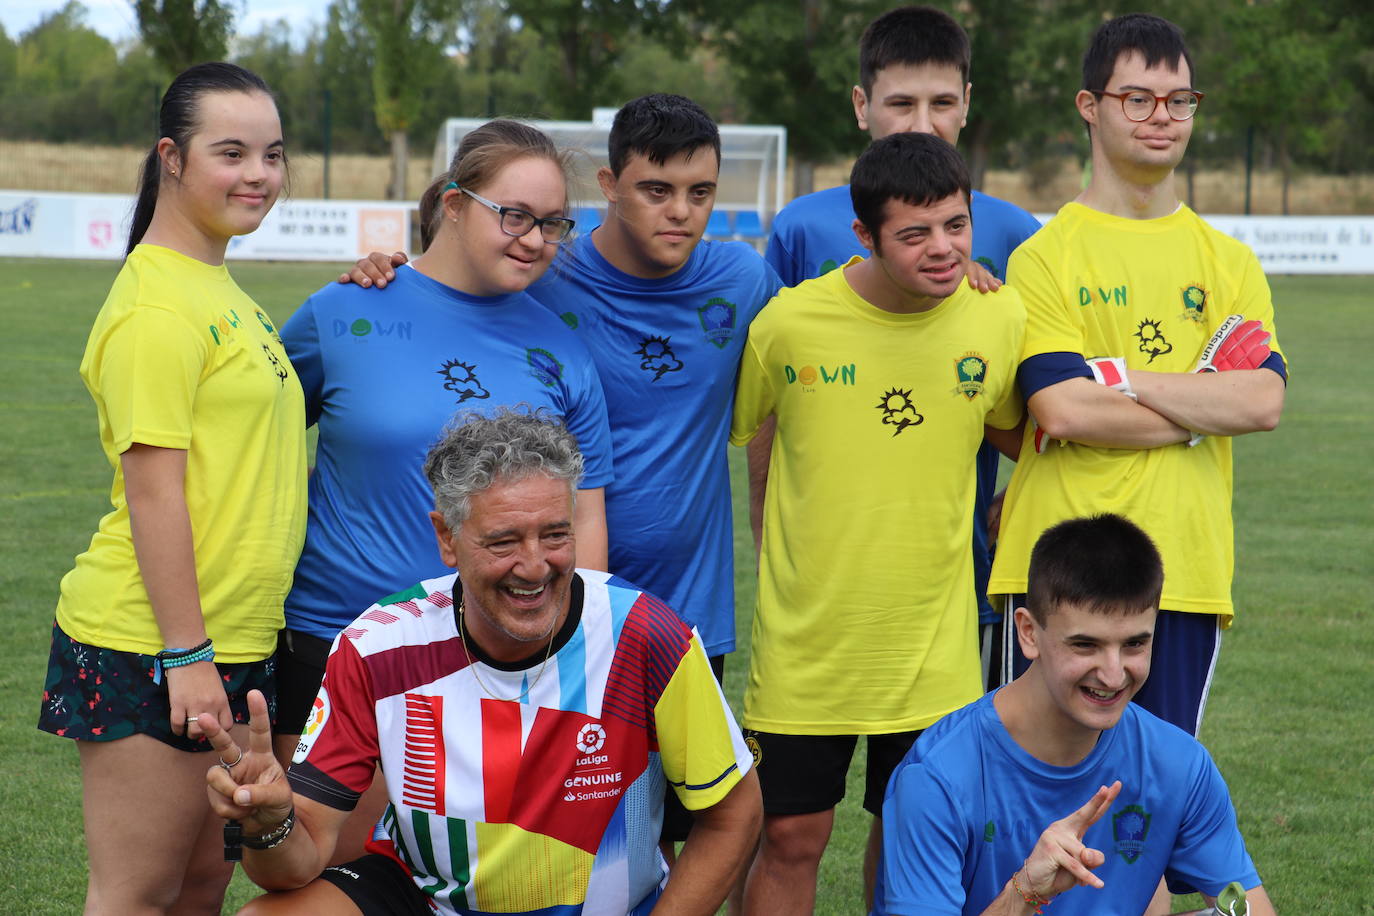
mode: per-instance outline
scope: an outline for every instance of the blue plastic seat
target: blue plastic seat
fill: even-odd
[[[575,228],[577,232],[584,235],[590,232],[602,223],[602,212],[597,208],[579,208],[572,214],[576,224]]]
[[[731,227],[730,212],[716,209],[710,215],[705,234],[709,237],[719,239],[728,238],[732,235]]]
[[[765,234],[760,216],[757,211],[741,211],[736,215],[735,234],[742,239],[753,239],[762,238]]]

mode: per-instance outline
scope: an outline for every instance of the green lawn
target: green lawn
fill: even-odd
[[[1273,285],[1293,381],[1283,423],[1274,434],[1242,438],[1236,444],[1237,624],[1226,636],[1203,735],[1231,786],[1250,850],[1279,909],[1287,914],[1374,913],[1374,876],[1369,849],[1374,833],[1374,717],[1370,704],[1374,650],[1374,487],[1365,451],[1373,442],[1374,368],[1361,341],[1369,340],[1369,280],[1357,278],[1276,278]],[[0,610],[11,634],[0,643],[0,745],[4,766],[0,802],[7,826],[0,833],[0,914],[77,913],[84,895],[85,869],[75,748],[34,728],[58,583],[107,507],[109,472],[98,446],[93,408],[76,372],[85,336],[117,268],[105,262],[0,260],[0,421],[6,433],[0,443]],[[859,862],[867,824],[852,780],[822,872],[818,913],[861,913]],[[240,283],[279,322],[334,270],[329,265],[247,264],[233,268]],[[737,704],[744,677],[753,564],[740,493],[736,493],[742,650],[727,663],[727,690]],[[252,891],[240,874],[231,888],[230,902],[241,903]]]

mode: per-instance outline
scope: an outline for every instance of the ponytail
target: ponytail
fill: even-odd
[[[151,222],[158,196],[160,158],[156,146],[146,156],[142,165],[126,249],[126,257],[141,240]]]

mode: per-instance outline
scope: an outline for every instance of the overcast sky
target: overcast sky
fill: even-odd
[[[323,22],[329,0],[245,0],[235,24],[240,35],[257,33],[263,25],[285,19],[289,22],[293,33],[299,35],[312,24]],[[136,20],[130,0],[80,0],[87,9],[86,24],[116,43],[134,37],[136,33]],[[37,24],[42,18],[65,5],[65,0],[0,0],[0,22],[9,36],[14,39]]]

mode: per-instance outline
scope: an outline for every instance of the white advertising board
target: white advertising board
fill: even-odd
[[[255,233],[231,240],[228,259],[351,261],[371,251],[409,250],[410,221],[416,205],[374,201],[288,200],[278,204]],[[132,196],[0,190],[0,257],[34,257],[116,259],[122,256],[132,204]],[[1210,215],[1204,218],[1219,230],[1252,247],[1268,274],[1374,274],[1374,216],[1301,216],[1297,217]],[[1035,214],[1044,223],[1052,214]]]
[[[1204,219],[1216,229],[1253,248],[1266,274],[1374,274],[1374,216],[1289,216],[1203,215]],[[1034,213],[1035,218],[1043,224],[1053,217],[1053,213]]]
[[[278,203],[254,234],[233,238],[227,253],[228,260],[351,261],[371,251],[408,250],[410,217],[415,205],[373,201],[291,200]],[[0,256],[115,259],[122,258],[133,201],[132,196],[0,190]]]

